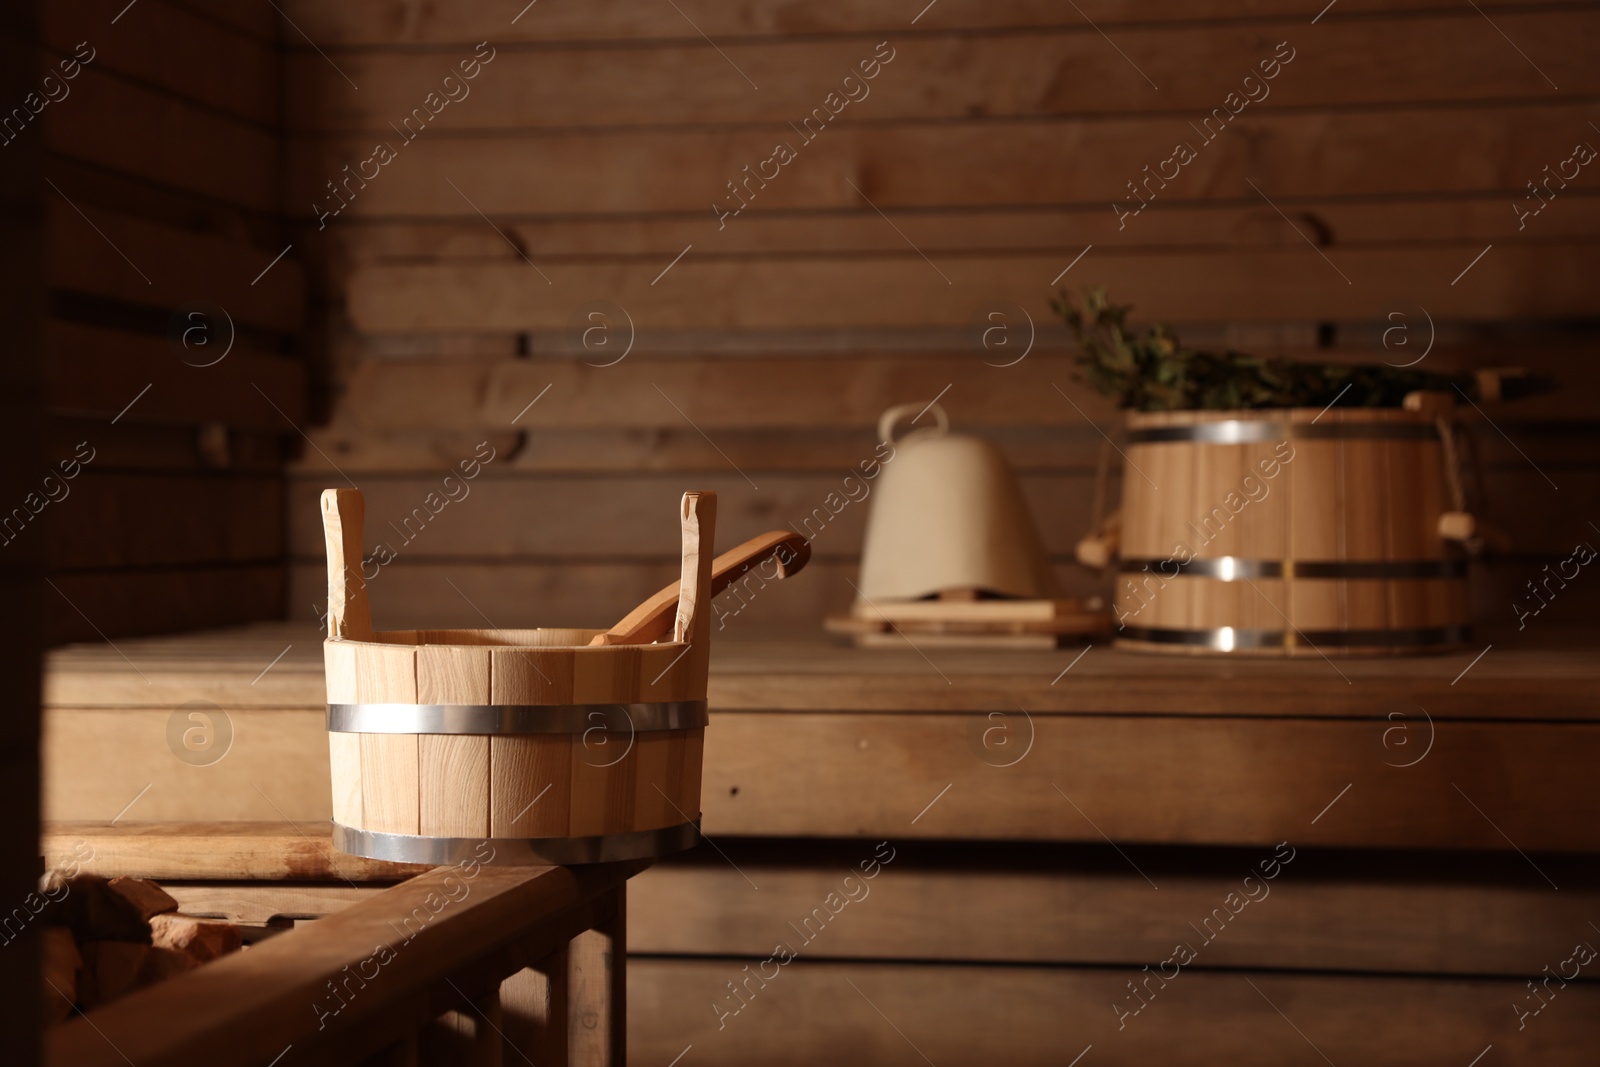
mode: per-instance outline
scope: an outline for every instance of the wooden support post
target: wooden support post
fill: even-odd
[[[610,894],[615,902],[615,910],[611,918],[575,938],[570,945],[569,1016],[570,1063],[576,1067],[620,1067],[626,1062],[625,929],[625,886],[620,886]]]
[[[529,967],[508,977],[501,985],[500,997],[505,1048],[504,1059],[507,1064],[565,1065],[569,1059],[567,1039],[569,946],[565,945]]]
[[[472,998],[467,1007],[447,1012],[422,1028],[418,1036],[419,1063],[425,1067],[500,1067],[504,1062],[503,1022],[498,988]]]

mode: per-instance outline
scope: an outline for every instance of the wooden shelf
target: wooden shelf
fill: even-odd
[[[1600,660],[1587,637],[1552,633],[1544,646],[1506,642],[1484,654],[1342,662],[1178,659],[1141,656],[1100,648],[1007,654],[870,652],[810,642],[719,645],[714,659],[701,805],[706,832],[713,836],[992,840],[1213,845],[1295,844],[1358,848],[1511,849],[1565,852],[1600,850],[1600,796],[1587,786],[1600,759]],[[64,649],[48,658],[43,756],[46,819],[144,821],[249,820],[323,823],[330,813],[321,646],[316,633],[279,624]],[[199,709],[232,735],[225,758],[204,767],[178,758],[167,742],[173,718]]]
[[[1554,630],[1531,639],[1498,641],[1474,663],[1489,640],[1465,652],[1431,656],[1337,660],[1214,659],[1141,655],[1099,645],[1048,651],[984,652],[949,650],[859,650],[816,636],[785,642],[723,642],[714,649],[709,700],[717,711],[797,711],[970,712],[1021,706],[1031,714],[1381,718],[1392,712],[1418,717],[1422,707],[1434,718],[1600,721],[1600,639],[1595,634]],[[206,699],[231,708],[322,708],[325,703],[321,636],[303,624],[271,623],[191,634],[68,646],[47,658],[44,697],[46,707],[143,708]]]

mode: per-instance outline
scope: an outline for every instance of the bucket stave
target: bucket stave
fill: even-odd
[[[1452,497],[1442,422],[1427,413],[1395,409],[1293,409],[1279,411],[1130,413],[1116,607],[1119,647],[1168,652],[1243,652],[1272,655],[1404,653],[1457,647],[1469,637],[1465,558],[1438,531]]]
[[[323,498],[330,576],[329,639],[325,642],[334,844],[343,851],[380,859],[439,864],[484,857],[487,840],[495,864],[572,864],[656,856],[692,846],[697,839],[709,651],[711,554],[716,498],[708,493],[685,494],[683,576],[672,639],[644,645],[590,645],[600,629],[372,631],[359,560],[362,501],[356,490],[328,490]]]

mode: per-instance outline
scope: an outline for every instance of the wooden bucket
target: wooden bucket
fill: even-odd
[[[1441,516],[1460,508],[1448,419],[1436,403],[1430,410],[1358,409],[1129,413],[1116,604],[1118,646],[1152,651],[1281,655],[1394,654],[1455,648],[1470,638],[1465,558],[1441,536]]]
[[[710,594],[716,501],[711,492],[684,495],[681,593],[671,640],[635,645],[590,645],[598,629],[461,630],[373,632],[362,570],[363,498],[356,490],[327,490],[322,499],[329,569],[330,609],[325,653],[333,810],[333,843],[344,852],[386,860],[446,865],[468,859],[509,865],[574,864],[656,856],[688,848],[697,841],[709,650]]]

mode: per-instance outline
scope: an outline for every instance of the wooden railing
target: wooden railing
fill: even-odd
[[[471,861],[421,872],[344,908],[67,1022],[46,1035],[46,1063],[63,1067],[188,1067],[389,1064],[622,1064],[625,1054],[625,881],[647,865],[645,861],[580,867],[498,868]],[[250,864],[203,862],[205,839],[239,840],[188,826],[183,834],[144,836],[130,849],[128,832],[60,828],[46,837],[46,858],[86,840],[100,845],[87,871],[214,878]],[[290,871],[278,871],[276,879],[341,874],[340,859],[308,837]],[[349,861],[344,877],[378,881],[393,866]],[[245,835],[255,848],[270,849],[270,837]]]

